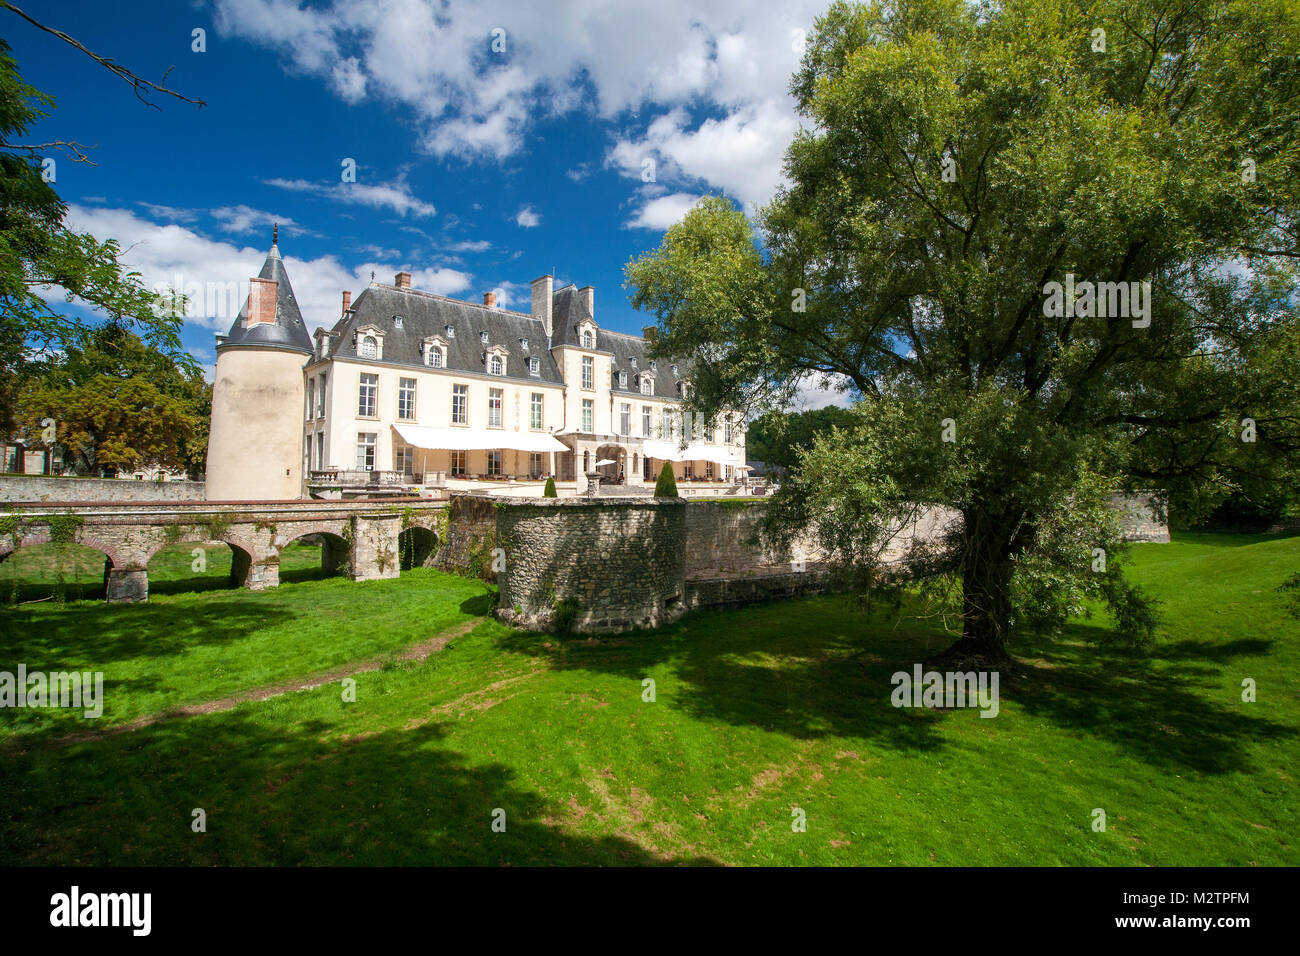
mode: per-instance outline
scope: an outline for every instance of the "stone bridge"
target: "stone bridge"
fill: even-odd
[[[16,504],[0,514],[0,562],[19,548],[51,542],[75,543],[104,552],[106,597],[109,602],[138,602],[148,600],[148,562],[159,550],[174,543],[226,544],[232,549],[232,584],[256,590],[279,586],[280,552],[291,543],[308,535],[318,536],[322,546],[322,566],[330,573],[343,573],[355,580],[398,577],[404,556],[416,565],[430,563],[444,533],[446,502],[424,498],[386,498],[381,500],[229,502],[99,502]]]

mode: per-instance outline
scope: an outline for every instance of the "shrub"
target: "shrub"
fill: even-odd
[[[553,633],[562,636],[567,636],[573,633],[573,626],[581,609],[580,605],[572,599],[566,599],[556,603],[553,608],[553,613],[551,624]]]
[[[554,478],[552,477],[548,477],[545,484],[543,494],[543,498],[557,498],[557,493]]]
[[[665,462],[657,481],[654,492],[654,497],[677,497],[678,493],[671,462]]]

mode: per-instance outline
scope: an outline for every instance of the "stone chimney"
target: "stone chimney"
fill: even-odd
[[[589,285],[579,290],[578,295],[587,315],[594,318],[594,287]]]
[[[342,314],[346,315],[350,307],[351,301],[351,294],[350,290],[344,290],[342,293]]]
[[[643,327],[642,330],[643,339],[649,344],[653,346],[657,343],[657,326],[651,326],[647,327]]]
[[[402,271],[395,274],[394,284],[398,289],[410,289],[411,275],[409,272]]]
[[[276,320],[276,312],[278,288],[278,281],[255,277],[250,279],[247,319],[247,327],[263,324],[274,324]]]
[[[544,332],[549,340],[553,334],[553,276],[546,275],[533,280],[531,284],[531,314],[542,322]]]
[[[492,308],[496,308],[496,296],[495,292],[490,291],[483,294],[483,304],[488,307]]]

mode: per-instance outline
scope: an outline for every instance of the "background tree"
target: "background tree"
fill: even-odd
[[[850,411],[837,405],[799,412],[770,411],[758,416],[750,425],[746,432],[746,449],[748,458],[788,470],[796,465],[799,451],[808,449],[818,435],[829,433],[832,428],[848,426],[855,419]]]
[[[184,369],[130,332],[112,324],[83,330],[65,354],[53,356],[30,368],[18,397],[19,421],[29,434],[39,434],[46,419],[55,421],[55,443],[64,449],[64,459],[82,473],[99,474],[104,471],[154,466],[183,469],[193,475],[202,469],[205,457],[212,390],[197,369]]]
[[[1161,484],[1183,503],[1204,504],[1205,488],[1274,481],[1292,465],[1297,434],[1281,357],[1264,343],[1294,342],[1300,175],[1300,8],[1287,0],[1012,0],[991,7],[957,0],[901,0],[889,3],[837,4],[818,22],[792,89],[806,124],[786,153],[787,188],[757,218],[761,247],[747,218],[723,198],[707,198],[666,234],[660,248],[627,266],[636,305],[659,316],[663,350],[696,355],[691,400],[705,409],[779,401],[809,374],[845,375],[865,397],[856,428],[818,440],[778,502],[785,521],[820,521],[826,547],[857,567],[872,569],[883,542],[915,501],[949,505],[960,517],[937,547],[912,556],[917,573],[960,581],[961,636],[948,659],[1003,661],[1012,624],[1048,626],[1093,593],[1108,597],[1129,634],[1150,633],[1150,609],[1125,586],[1114,561],[1094,571],[1093,549],[1118,546],[1103,500],[1123,483]],[[1153,283],[1149,317],[1102,314],[1083,296],[1067,311],[1048,284],[1072,281]],[[1242,441],[1247,417],[1255,421],[1254,442]]]
[[[102,321],[138,331],[145,341],[188,371],[198,366],[181,347],[179,335],[183,313],[182,300],[157,295],[121,264],[119,243],[72,231],[65,223],[67,208],[48,181],[46,161],[90,162],[82,146],[74,140],[34,143],[27,140],[31,126],[50,112],[54,99],[22,80],[8,44],[0,38],[0,431],[7,435],[13,431],[15,400],[26,362],[65,350],[88,328]],[[150,93],[160,93],[202,106],[202,101],[191,100],[157,83],[145,80],[114,61],[97,54],[63,32],[44,25],[10,3],[0,1],[0,8],[73,46],[131,85],[136,95],[151,107]],[[45,298],[60,291],[66,301],[99,313],[99,319],[91,322]]]

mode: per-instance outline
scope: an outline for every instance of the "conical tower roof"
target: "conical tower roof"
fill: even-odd
[[[298,350],[309,354],[314,351],[311,339],[306,328],[290,281],[278,248],[278,226],[270,250],[259,274],[259,278],[277,281],[276,319],[274,323],[260,323],[247,328],[248,306],[247,297],[227,337],[218,347],[238,345],[243,347],[260,346],[271,348]]]

